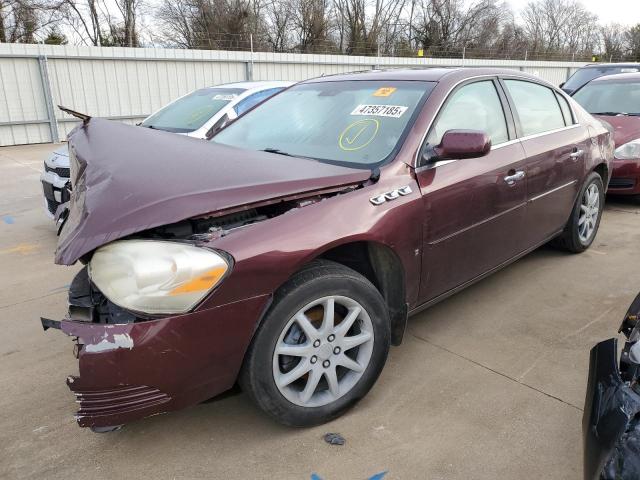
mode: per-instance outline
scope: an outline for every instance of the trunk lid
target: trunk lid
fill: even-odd
[[[71,133],[69,142],[73,190],[69,205],[70,213],[60,233],[55,259],[56,263],[70,265],[99,246],[135,233],[200,215],[270,200],[364,182],[371,176],[371,171],[328,164],[313,160],[234,148],[166,132],[131,126],[98,118],[92,118]]]

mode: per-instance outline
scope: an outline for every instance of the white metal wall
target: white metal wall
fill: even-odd
[[[58,110],[55,106],[62,105],[84,113],[134,123],[139,121],[174,98],[200,87],[245,80],[301,80],[323,75],[376,68],[440,66],[490,66],[516,69],[535,74],[554,84],[559,84],[583,64],[568,62],[538,62],[505,60],[441,59],[262,53],[170,49],[114,48],[10,44],[0,44],[0,146],[63,140],[76,123],[75,119]]]

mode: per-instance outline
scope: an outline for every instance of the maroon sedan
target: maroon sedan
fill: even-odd
[[[614,129],[614,140],[616,148],[612,165],[612,176],[609,186],[609,193],[614,194],[640,196],[640,73],[628,73],[597,78],[586,85],[575,94],[573,98],[588,111],[612,125]]]
[[[331,420],[356,403],[373,386],[384,365],[390,345],[401,343],[407,318],[488,275],[551,240],[573,253],[589,248],[598,228],[613,149],[610,131],[559,90],[531,75],[496,69],[431,69],[348,74],[309,80],[284,91],[224,128],[210,143],[98,119],[88,119],[70,135],[73,190],[68,217],[60,236],[55,262],[68,266],[79,260],[86,265],[70,286],[68,317],[59,321],[43,319],[44,328],[55,327],[76,339],[80,374],[67,379],[79,405],[78,424],[104,431],[139,418],[195,404],[239,384],[261,409],[286,425],[307,426]]]

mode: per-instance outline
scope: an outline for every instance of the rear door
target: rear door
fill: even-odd
[[[580,187],[579,180],[583,177],[585,156],[589,148],[590,138],[587,128],[576,123],[570,107],[564,97],[545,85],[521,79],[504,78],[502,82],[512,105],[517,131],[527,157],[526,167],[527,189],[528,190],[526,216],[527,241],[531,247],[545,241],[562,230],[570,215]]]
[[[526,203],[525,158],[523,148],[515,138],[511,114],[497,79],[485,78],[462,84],[452,91],[430,128],[423,149],[439,144],[444,133],[453,129],[470,129],[483,131],[492,139],[492,149],[486,157],[438,162],[417,168],[416,175],[423,195],[424,213],[424,247],[420,296],[421,302],[426,302],[487,272],[515,256],[524,248],[524,212]]]

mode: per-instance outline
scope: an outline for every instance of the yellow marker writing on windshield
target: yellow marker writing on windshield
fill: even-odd
[[[361,149],[367,146],[375,137],[379,128],[379,121],[375,119],[364,119],[352,123],[343,130],[339,137],[339,146],[342,150],[349,151],[353,151]]]

